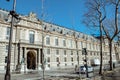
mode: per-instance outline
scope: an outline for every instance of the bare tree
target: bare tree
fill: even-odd
[[[110,62],[109,60],[110,66],[110,70],[114,69],[113,68],[112,61],[112,43],[115,37],[119,34],[120,30],[119,28],[120,28],[118,25],[119,19],[119,8],[120,0],[88,0],[86,1],[87,5],[88,11],[85,15],[86,18],[84,22],[90,26],[93,26],[95,29],[95,27],[99,27],[100,37],[100,53],[101,61],[99,74],[102,74],[102,34],[104,33],[106,36],[108,40],[109,46]],[[110,14],[109,9],[111,9],[112,10]]]
[[[86,0],[86,3],[85,3],[87,7],[88,11],[87,9],[87,13],[85,13],[84,17],[85,15],[84,23],[91,27],[95,28],[93,29],[98,29],[100,34],[100,67],[99,74],[102,74],[102,58],[103,60],[102,55],[103,57],[102,52],[102,38],[103,32],[102,31],[103,21],[105,20],[106,16],[106,9],[105,11],[106,3],[107,3],[106,0]]]
[[[111,12],[115,11],[114,12],[114,19],[108,19],[104,21],[106,22],[104,22],[102,27],[105,34],[107,38],[109,43],[109,47],[110,59],[109,64],[110,62],[110,70],[114,69],[113,68],[112,55],[112,43],[115,37],[119,34],[120,30],[120,27],[118,26],[119,16],[118,18],[119,12],[119,8],[120,0],[110,0],[107,2],[111,4],[109,5],[113,5],[113,9],[116,9]]]

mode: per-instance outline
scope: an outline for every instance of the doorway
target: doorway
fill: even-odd
[[[28,52],[27,55],[27,67],[28,69],[32,69],[35,70],[36,68],[36,55],[35,51],[32,50]]]

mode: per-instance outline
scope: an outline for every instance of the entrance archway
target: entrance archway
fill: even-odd
[[[34,69],[35,71],[36,67],[36,53],[32,50],[28,52],[27,55],[27,68],[30,69]]]

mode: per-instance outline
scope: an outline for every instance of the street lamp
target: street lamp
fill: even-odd
[[[43,25],[44,27],[43,23],[44,11],[43,13],[44,7],[44,3],[43,5],[44,1],[45,0],[42,0],[41,4],[42,2],[41,6],[42,10],[40,11],[42,11],[41,15],[41,19],[42,25],[41,23],[42,27],[42,47],[41,51],[42,57],[42,71],[43,73],[42,74],[43,80],[45,80],[45,61],[44,56],[45,58],[44,53],[44,31],[43,27],[44,29]]]
[[[11,21],[10,34],[9,42],[8,53],[7,64],[5,77],[4,80],[11,80],[10,67],[11,59],[11,55],[12,41],[13,30],[14,22],[14,17],[17,18],[18,18],[18,16],[15,12],[16,2],[16,0],[14,0],[13,4],[13,8],[11,12],[10,10],[10,14],[12,17]],[[5,1],[9,1],[11,0],[7,0]]]

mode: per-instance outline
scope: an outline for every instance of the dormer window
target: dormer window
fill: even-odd
[[[45,24],[44,30],[48,29],[47,28],[47,26]]]
[[[63,30],[60,30],[60,33],[63,34]]]

